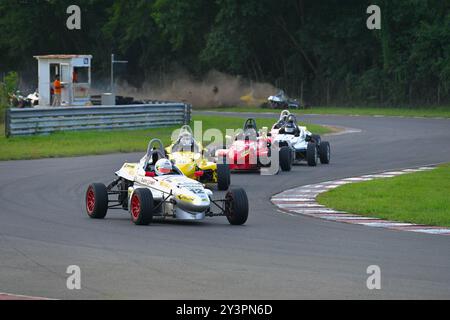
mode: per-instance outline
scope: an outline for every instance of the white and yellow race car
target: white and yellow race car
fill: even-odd
[[[227,164],[219,164],[208,160],[205,156],[206,151],[201,144],[194,139],[192,130],[189,126],[185,125],[180,130],[178,137],[174,143],[165,149],[167,156],[186,176],[205,184],[217,184],[218,190],[226,190],[229,188],[231,181],[230,170]]]
[[[245,190],[238,188],[230,189],[222,199],[213,199],[213,192],[205,188],[202,183],[187,177],[165,157],[161,140],[153,139],[149,144],[146,155],[137,163],[125,163],[120,170],[116,172],[118,178],[107,186],[101,183],[94,183],[89,185],[86,192],[86,211],[88,216],[95,219],[104,219],[109,209],[123,209],[129,211],[132,221],[137,225],[148,225],[154,219],[170,219],[188,221],[197,221],[202,220],[206,217],[225,216],[231,225],[243,225],[248,219],[248,200]]]

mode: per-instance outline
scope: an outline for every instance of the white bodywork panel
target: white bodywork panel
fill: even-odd
[[[134,191],[139,188],[147,188],[152,192],[153,198],[156,203],[163,201],[161,216],[170,216],[179,220],[201,220],[205,218],[205,214],[209,211],[211,204],[211,199],[213,194],[211,190],[204,188],[203,184],[187,177],[182,174],[171,174],[151,177],[146,175],[144,168],[146,164],[146,156],[138,163],[125,163],[120,170],[116,172],[116,175],[128,181],[133,182],[133,186],[128,189],[128,198],[131,199]]]
[[[312,133],[307,130],[306,127],[303,127],[299,126],[300,134],[298,137],[292,134],[277,134],[274,140],[274,142],[279,142],[277,143],[284,141],[288,142],[290,146],[292,146],[295,150],[299,150],[306,149],[308,144],[309,143],[305,141],[307,135],[312,135]]]

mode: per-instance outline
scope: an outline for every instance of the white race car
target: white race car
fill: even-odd
[[[291,114],[289,110],[283,110],[280,115],[280,117],[278,121],[273,125],[270,131],[270,135],[268,136],[272,137],[272,140],[275,139],[278,134],[280,129],[287,123],[287,120],[288,118]]]
[[[283,90],[280,90],[276,95],[268,97],[268,101],[271,108],[275,109],[279,109],[290,108],[299,109],[300,107],[300,103],[295,99],[291,99],[287,96]]]
[[[125,163],[120,170],[115,173],[119,177],[107,186],[101,183],[94,183],[89,186],[86,192],[86,210],[89,217],[96,219],[103,219],[106,215],[108,209],[123,209],[130,212],[132,221],[137,225],[148,225],[155,218],[188,221],[197,221],[202,220],[206,217],[221,216],[226,216],[231,225],[243,225],[248,219],[248,199],[245,191],[241,188],[234,188],[229,190],[223,199],[214,200],[212,191],[207,189],[199,182],[185,176],[175,165],[171,165],[170,161],[165,158],[163,144],[159,139],[154,139],[149,143],[146,155],[137,163]],[[159,171],[158,164],[162,158],[171,168],[163,174]],[[213,208],[217,208],[219,212],[213,212]]]
[[[319,159],[322,164],[330,164],[331,150],[329,142],[323,141],[319,135],[314,135],[304,127],[298,126],[295,115],[289,114],[283,125],[279,128],[277,134],[272,139],[272,143],[277,143],[280,150],[279,156],[280,166],[284,171],[289,171],[292,165],[306,160],[309,166],[316,166]]]

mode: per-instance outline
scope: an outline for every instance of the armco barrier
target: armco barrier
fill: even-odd
[[[40,107],[25,109],[11,108],[6,111],[5,128],[6,137],[38,134],[47,134],[52,132],[61,131],[102,130],[121,129],[144,128],[151,128],[175,125],[189,124],[191,117],[191,105],[180,103],[163,103],[159,104],[126,105],[118,106],[95,106],[73,107]]]

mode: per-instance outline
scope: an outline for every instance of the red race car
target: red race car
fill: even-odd
[[[271,165],[271,141],[266,132],[262,131],[258,131],[255,119],[250,118],[246,120],[242,133],[238,134],[231,145],[227,148],[217,150],[216,154],[218,162],[229,164],[230,170],[237,171],[258,171],[262,168],[272,168],[274,174],[276,174],[279,170],[278,166],[273,169]],[[279,161],[283,161],[282,156]]]

